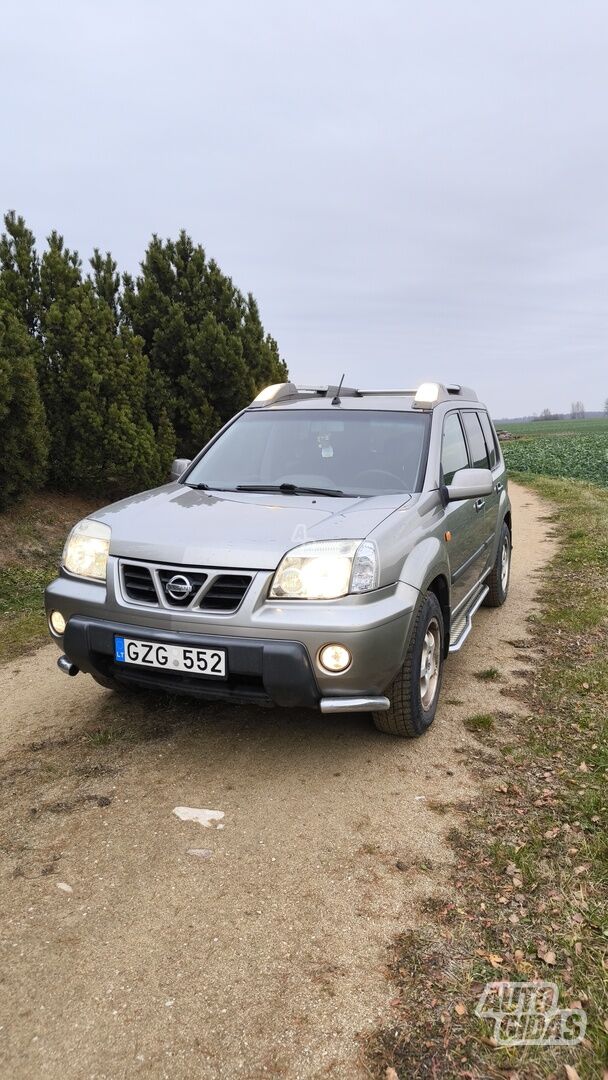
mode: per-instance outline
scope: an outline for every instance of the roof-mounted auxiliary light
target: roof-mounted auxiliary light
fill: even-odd
[[[297,388],[291,381],[279,384],[273,384],[266,387],[261,391],[252,402],[250,407],[262,407],[284,398],[297,396]]]
[[[416,392],[413,403],[413,407],[422,409],[426,408],[430,408],[443,398],[448,396],[445,388],[442,384],[433,382],[428,382],[420,385]]]

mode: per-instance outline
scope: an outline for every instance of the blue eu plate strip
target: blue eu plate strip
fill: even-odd
[[[125,662],[125,649],[124,638],[116,636],[115,639],[115,660],[118,662]]]

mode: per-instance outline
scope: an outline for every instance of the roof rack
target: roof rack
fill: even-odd
[[[416,394],[416,389],[396,388],[371,388],[369,389],[365,388],[360,391],[360,395],[371,396],[389,396],[393,395],[412,396]]]
[[[422,383],[418,388],[363,389],[341,386],[339,397],[387,396],[403,396],[414,397],[414,406],[421,409],[430,408],[455,396],[472,401],[478,401],[477,396],[472,389],[455,384],[444,385],[436,382]],[[262,408],[278,402],[305,396],[333,397],[337,394],[338,386],[324,385],[315,386],[297,385],[289,381],[284,383],[270,385],[262,390],[251,404],[251,408]]]

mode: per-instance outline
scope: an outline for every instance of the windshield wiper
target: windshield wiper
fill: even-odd
[[[353,497],[351,496],[346,496],[342,490],[337,489],[297,485],[288,483],[284,483],[279,485],[269,485],[239,484],[236,488],[237,491],[253,492],[277,492],[287,494],[306,494],[336,497]]]
[[[233,491],[236,489],[229,488],[225,488],[219,487],[205,483],[190,484],[186,482],[184,482],[183,486],[186,486],[193,490],[227,491]]]

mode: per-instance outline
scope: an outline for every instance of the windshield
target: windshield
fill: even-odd
[[[290,489],[315,488],[320,493],[369,496],[391,493],[410,493],[420,489],[422,465],[430,416],[426,414],[373,411],[277,410],[246,411],[214,442],[186,477],[186,484],[226,490],[235,490],[247,487],[283,489],[286,494],[299,492]]]

